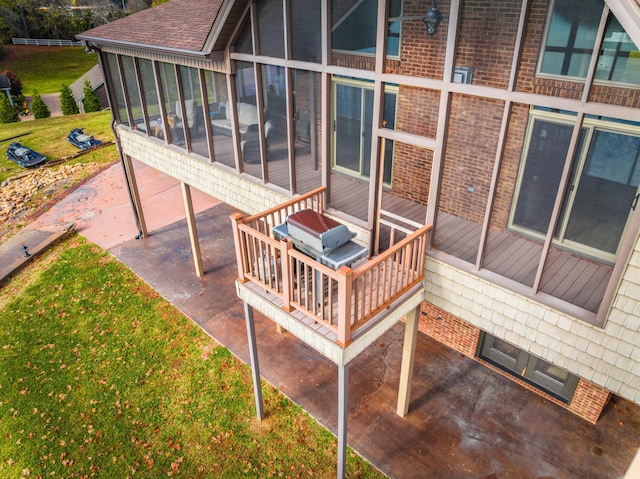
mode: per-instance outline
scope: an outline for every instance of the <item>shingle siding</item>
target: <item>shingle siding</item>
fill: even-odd
[[[593,326],[541,304],[432,258],[427,259],[425,299],[434,306],[445,311],[477,328],[503,338],[522,349],[564,368],[577,375],[636,403],[640,402],[640,371],[637,367],[640,357],[640,316],[636,313],[640,308],[640,267],[637,263],[640,255],[640,241],[637,241],[632,259],[623,277],[604,329]]]

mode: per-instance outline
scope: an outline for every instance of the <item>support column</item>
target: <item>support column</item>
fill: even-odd
[[[197,276],[201,278],[204,274],[202,259],[199,243],[196,224],[190,188],[188,184],[181,182],[184,203],[192,251]]]
[[[139,231],[139,238],[145,238],[149,235],[147,229],[136,180],[132,160],[127,154],[121,154],[125,176],[125,180],[127,181],[131,200],[136,214]]]
[[[261,388],[257,346],[253,308],[245,302],[244,303],[245,316],[250,358],[250,363],[252,374],[257,417],[261,421],[264,417],[264,408]]]
[[[413,372],[418,328],[418,317],[419,306],[406,316],[405,334],[404,338],[402,358],[399,387],[397,409],[397,415],[404,417],[408,413]]]
[[[338,479],[344,479],[346,474],[346,461],[347,439],[348,398],[348,382],[349,364],[345,365],[338,365],[338,427],[337,476]]]

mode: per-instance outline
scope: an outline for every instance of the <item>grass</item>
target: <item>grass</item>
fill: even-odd
[[[113,141],[113,134],[110,126],[111,116],[110,111],[103,111],[94,113],[74,115],[37,120],[12,123],[0,125],[0,182],[24,171],[20,166],[6,157],[5,152],[11,142],[17,141],[46,156],[49,160],[76,154],[79,150],[65,139],[72,128],[85,128],[86,132],[103,141]],[[114,146],[83,156],[82,161],[109,161],[117,158]]]
[[[32,95],[35,90],[42,94],[60,92],[62,82],[69,85],[75,81],[98,63],[97,54],[86,54],[83,47],[52,47],[5,45],[5,49],[8,53],[7,57],[0,63],[0,72],[6,69],[14,71],[23,84],[23,92],[25,96]]]
[[[237,478],[242,477],[335,477],[336,438],[272,387],[263,387],[267,419],[256,420],[250,369],[232,356],[110,255],[74,236],[34,261],[0,291],[0,477],[8,479],[28,477],[185,477]],[[346,464],[349,478],[384,477],[351,451]]]

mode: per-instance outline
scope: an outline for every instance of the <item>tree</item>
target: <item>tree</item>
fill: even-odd
[[[62,84],[61,87],[60,99],[61,109],[63,115],[67,115],[78,114],[79,112],[78,106],[71,90],[68,85]]]
[[[87,113],[92,112],[96,112],[101,110],[101,104],[99,99],[96,93],[93,89],[89,81],[90,80],[85,79],[83,89],[84,100],[83,98],[84,112]]]
[[[13,37],[72,39],[75,34],[124,16],[126,12],[119,8],[110,0],[85,0],[81,3],[70,0],[50,0],[46,2],[42,0],[0,0],[0,42],[5,41]],[[78,10],[72,8],[77,2],[92,8]],[[133,3],[144,5],[146,0],[137,0]]]
[[[23,87],[21,82],[17,76],[13,71],[9,70],[4,70],[2,73],[6,74],[11,84],[11,90],[10,92],[12,96],[21,96]]]
[[[50,110],[46,104],[38,93],[37,90],[34,94],[32,102],[31,109],[35,119],[47,118],[51,116]]]
[[[0,123],[9,123],[21,121],[20,120],[15,110],[11,105],[7,96],[3,92],[0,96]]]

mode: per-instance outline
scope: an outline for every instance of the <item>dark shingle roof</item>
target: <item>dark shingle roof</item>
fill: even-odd
[[[201,52],[224,0],[173,0],[167,3],[141,11],[132,15],[87,31],[77,35],[78,39],[99,43],[122,44],[133,45],[162,50],[166,49],[197,53]]]
[[[94,91],[104,83],[104,78],[102,68],[100,64],[96,65],[86,73],[80,77],[69,86],[72,92],[75,99],[80,100],[84,99],[84,79],[89,80],[90,83]]]
[[[8,77],[5,73],[0,73],[0,89],[10,89],[11,85],[10,81]]]

